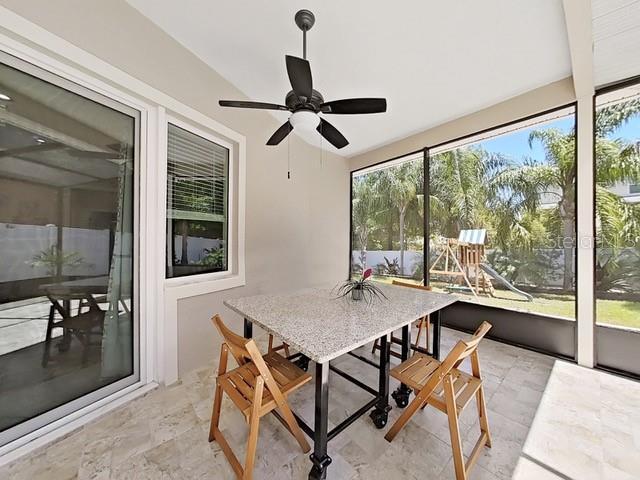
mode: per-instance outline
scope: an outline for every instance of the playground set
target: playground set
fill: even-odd
[[[492,280],[500,283],[513,292],[523,297],[528,301],[533,301],[533,296],[517,288],[495,270],[487,263],[485,253],[486,229],[474,229],[472,230],[461,230],[458,238],[450,238],[444,239],[441,252],[431,266],[429,272],[433,274],[448,277],[453,277],[451,283],[446,287],[450,290],[470,291],[477,298],[479,294],[485,294],[493,297],[495,292]]]

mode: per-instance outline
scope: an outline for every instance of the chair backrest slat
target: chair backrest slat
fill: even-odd
[[[488,322],[484,321],[475,332],[471,339],[467,341],[460,339],[447,356],[433,376],[441,379],[448,374],[453,368],[457,368],[465,358],[475,353],[480,342],[487,332],[491,329],[492,325]]]
[[[242,337],[236,334],[225,325],[219,315],[216,314],[212,319],[212,321],[220,334],[223,338],[230,351],[238,364],[243,365],[248,360],[252,360],[252,356],[247,348],[247,344],[253,340]]]
[[[484,321],[476,330],[473,335],[471,339],[467,341],[461,341],[467,346],[459,359],[458,364],[463,360],[475,352],[481,340],[492,327],[490,323]]]

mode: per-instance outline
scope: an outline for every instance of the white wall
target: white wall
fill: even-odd
[[[257,111],[222,109],[216,103],[221,98],[242,99],[244,95],[223,78],[122,0],[57,0],[53,3],[34,0],[0,0],[0,4],[57,35],[223,124],[247,137],[246,250],[246,287],[181,300],[178,305],[179,371],[183,373],[206,362],[219,353],[219,341],[209,320],[212,315],[219,312],[239,331],[242,322],[221,305],[224,298],[263,292],[288,290],[324,283],[334,283],[348,274],[349,180],[347,162],[339,156],[326,151],[322,156],[320,150],[292,135],[290,146],[291,180],[287,179],[287,142],[277,147],[266,147],[265,142],[279,124],[270,114]],[[212,48],[232,48],[225,45],[212,45]]]

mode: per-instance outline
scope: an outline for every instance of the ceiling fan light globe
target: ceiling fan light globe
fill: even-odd
[[[312,131],[316,129],[320,123],[320,117],[314,112],[307,110],[302,110],[293,113],[290,118],[289,121],[295,130]]]

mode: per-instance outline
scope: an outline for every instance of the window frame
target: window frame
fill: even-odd
[[[236,153],[236,149],[233,143],[217,135],[213,131],[204,129],[193,122],[185,121],[173,115],[167,114],[164,124],[165,133],[164,152],[164,175],[166,180],[168,168],[168,158],[166,150],[168,149],[168,133],[169,125],[173,125],[179,128],[225,148],[228,150],[227,184],[226,213],[226,221],[227,239],[226,243],[227,255],[227,262],[226,269],[214,272],[194,273],[176,277],[167,277],[165,272],[165,284],[171,287],[194,284],[200,282],[208,282],[226,278],[233,274],[233,266],[235,261],[237,234],[237,223],[236,219],[237,207],[234,201],[236,190],[237,174],[233,164]],[[165,268],[169,252],[166,238],[167,232],[165,227]],[[167,221],[166,202],[166,196],[168,192],[168,187],[165,180],[165,226]]]

